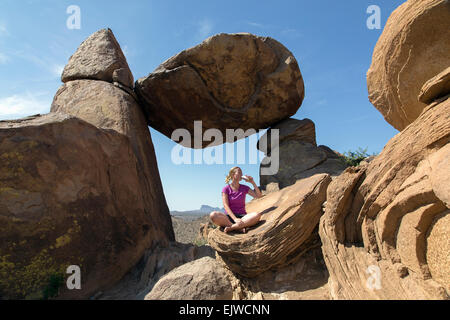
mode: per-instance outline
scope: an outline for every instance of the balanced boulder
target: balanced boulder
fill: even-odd
[[[183,51],[164,62],[146,77],[140,78],[135,85],[135,90],[147,114],[148,124],[170,138],[175,129],[187,129],[194,137],[194,121],[202,121],[202,126],[205,130],[213,128],[220,130],[226,142],[234,142],[235,138],[226,139],[226,129],[263,129],[296,113],[304,97],[304,85],[297,61],[291,52],[274,39],[267,37],[259,37],[248,33],[232,34],[223,33],[211,37],[194,47]],[[181,144],[187,147],[197,147],[183,140]],[[207,146],[211,142],[203,142],[201,147]]]
[[[416,100],[424,83],[450,65],[450,13],[450,2],[446,0],[409,0],[397,8],[390,16],[373,52],[372,63],[367,73],[367,80],[369,99],[391,125],[398,130],[402,130],[419,116],[429,101],[426,97],[422,103]]]

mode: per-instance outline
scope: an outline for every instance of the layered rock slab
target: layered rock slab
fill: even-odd
[[[202,121],[203,130],[217,128],[226,138],[226,129],[263,129],[294,114],[300,106],[304,97],[304,88],[302,76],[296,59],[288,49],[272,38],[255,36],[247,33],[235,34],[222,34],[210,37],[195,47],[185,50],[164,62],[149,75],[136,81],[135,90],[147,114],[148,124],[170,138],[174,130],[185,127],[194,137],[194,121]],[[212,143],[216,145],[223,142],[205,142],[200,146],[194,146],[186,141],[179,142],[186,147],[204,147]],[[234,142],[234,136],[229,142]]]
[[[450,2],[443,0],[409,0],[397,8],[390,16],[383,31],[374,49],[371,66],[367,73],[367,82],[370,101],[382,114],[388,123],[398,130],[402,130],[416,119],[426,107],[425,103],[416,100],[424,83],[450,65],[450,40]],[[425,98],[426,103],[430,102]]]
[[[293,185],[267,195],[262,198],[254,200],[246,205],[246,212],[262,212],[262,217],[260,222],[245,234],[232,233],[227,234],[218,228],[208,233],[208,243],[216,250],[220,257],[230,269],[240,275],[247,277],[254,277],[267,270],[287,265],[301,255],[300,249],[302,244],[310,237],[319,220],[322,213],[322,204],[326,198],[326,189],[331,180],[330,176],[326,174],[320,174],[298,181]]]
[[[322,249],[330,275],[329,284],[331,296],[335,299],[449,299],[449,277],[442,277],[448,268],[448,232],[449,228],[448,221],[450,192],[447,179],[450,168],[450,101],[447,97],[431,103],[415,121],[389,141],[381,153],[371,162],[355,168],[349,168],[330,184],[327,193],[327,204],[319,226],[319,233],[323,244]]]
[[[426,82],[423,86],[418,97],[419,101],[428,104],[432,103],[435,100],[445,96],[450,93],[450,66]]]
[[[316,141],[315,125],[313,121],[309,119],[297,120],[299,119],[288,118],[270,127],[257,143],[257,148],[265,153],[266,157],[262,161],[260,167],[260,186],[267,190],[269,184],[276,184],[280,189],[293,184],[298,180],[312,176],[321,173],[327,173],[333,176],[337,176],[347,167],[338,154],[326,146],[317,146]],[[274,172],[268,168],[278,168],[278,172]],[[278,167],[274,165],[273,161],[278,161]]]
[[[60,274],[66,275],[67,266],[76,265],[81,267],[82,289],[69,291],[61,288],[61,297],[86,298],[95,291],[119,280],[140,258],[144,250],[159,236],[167,237],[166,230],[160,229],[161,233],[155,231],[154,221],[146,209],[136,157],[128,137],[116,131],[98,128],[78,118],[62,113],[51,113],[10,121],[0,121],[0,275],[0,298],[39,298],[40,290],[47,285],[50,277]]]

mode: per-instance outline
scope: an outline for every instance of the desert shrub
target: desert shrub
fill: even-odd
[[[192,243],[197,246],[202,246],[207,244],[208,242],[205,238],[201,237],[198,238]]]
[[[349,151],[343,153],[342,157],[342,161],[349,167],[350,166],[358,166],[362,160],[363,161],[366,158],[373,155],[377,155],[375,153],[371,155],[367,153],[367,148],[363,149],[359,146],[358,150],[354,151],[349,150]]]
[[[48,298],[52,298],[57,297],[59,293],[59,289],[64,283],[64,277],[63,275],[59,273],[55,273],[55,274],[50,275],[49,279],[48,284],[42,291],[42,299],[44,300],[48,300]]]

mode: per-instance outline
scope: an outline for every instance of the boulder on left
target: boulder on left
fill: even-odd
[[[144,251],[158,240],[163,241],[171,236],[157,231],[152,217],[146,210],[138,166],[138,161],[129,137],[117,131],[99,128],[80,119],[61,112],[0,122],[0,298],[38,298],[48,285],[51,277],[63,276],[67,280],[66,268],[71,265],[78,265],[81,269],[81,290],[69,290],[65,288],[65,280],[60,290],[60,298],[87,298],[94,292],[119,280],[141,257]]]

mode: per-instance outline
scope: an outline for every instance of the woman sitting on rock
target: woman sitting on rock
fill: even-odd
[[[222,190],[222,197],[224,208],[226,213],[215,211],[211,212],[210,217],[213,223],[226,229],[223,230],[227,233],[234,230],[242,230],[243,233],[246,233],[246,228],[253,226],[260,220],[261,214],[258,212],[247,213],[245,209],[245,198],[247,193],[256,198],[262,197],[262,193],[251,176],[243,176],[241,168],[237,167],[233,167],[230,171],[225,180],[226,185]],[[250,183],[254,186],[254,191],[247,186],[239,183],[242,179]],[[230,180],[232,180],[231,184],[228,184]]]

